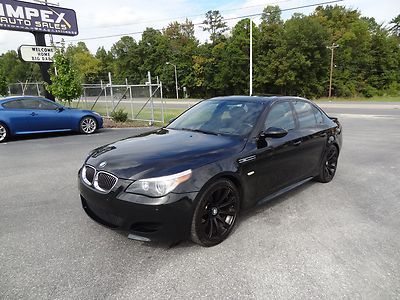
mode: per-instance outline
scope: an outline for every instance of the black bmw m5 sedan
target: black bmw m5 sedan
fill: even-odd
[[[93,150],[88,156],[79,172],[79,186],[83,208],[92,219],[110,228],[128,232],[130,238],[145,241],[160,240],[177,241],[188,238],[203,246],[213,246],[225,240],[234,227],[240,211],[265,202],[312,179],[325,183],[331,181],[335,174],[342,142],[342,129],[338,119],[330,117],[310,100],[294,97],[261,97],[231,96],[204,100],[186,111],[164,128],[115,142]]]

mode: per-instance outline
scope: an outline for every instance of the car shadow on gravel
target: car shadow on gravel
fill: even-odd
[[[253,217],[256,215],[261,214],[273,207],[285,201],[291,200],[295,201],[296,195],[309,188],[315,184],[321,184],[313,180],[311,180],[285,193],[265,202],[262,202],[254,207],[253,207],[241,212],[236,225],[238,225],[242,222],[244,222],[248,219]],[[237,228],[237,226],[234,227]]]
[[[237,222],[230,234],[228,238],[235,234],[236,230],[240,227],[246,226],[247,219],[253,218],[257,215],[265,213],[270,209],[277,205],[278,205],[285,201],[296,201],[296,195],[309,188],[313,185],[318,183],[312,180],[311,180],[292,190],[277,197],[251,208],[241,212],[236,222]],[[149,247],[155,249],[166,250],[175,249],[173,250],[185,248],[186,249],[200,246],[190,241],[189,237],[187,240],[183,240],[175,242],[159,242],[155,241],[149,242],[144,242],[132,240],[132,242],[137,243],[141,243],[145,247]],[[122,236],[128,239],[128,234],[123,232],[117,232]]]
[[[69,132],[58,132],[48,133],[30,134],[14,136],[10,137],[4,144],[17,142],[20,141],[34,140],[47,139],[63,137],[74,136],[87,136],[76,132],[72,132],[68,131]],[[107,131],[107,129],[101,129],[101,130],[91,135],[97,135],[105,131]]]

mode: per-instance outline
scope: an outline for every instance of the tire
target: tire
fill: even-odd
[[[315,180],[323,183],[327,183],[331,181],[333,178],[336,172],[339,154],[338,149],[335,145],[329,145],[324,155],[324,157],[321,164],[319,174],[315,179]]]
[[[79,126],[79,129],[82,134],[92,134],[96,131],[98,126],[96,121],[95,118],[88,116],[85,117],[81,119]]]
[[[7,141],[10,135],[9,129],[8,128],[5,124],[0,122],[0,143]]]
[[[230,180],[224,179],[218,179],[207,187],[201,194],[193,216],[191,228],[191,238],[193,242],[203,246],[210,247],[219,244],[228,237],[234,226],[240,209],[240,195],[238,189]]]

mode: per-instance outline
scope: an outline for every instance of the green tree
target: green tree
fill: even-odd
[[[335,43],[341,46],[334,51],[333,95],[351,97],[360,95],[369,96],[391,94],[398,95],[400,88],[400,51],[399,40],[400,16],[395,17],[387,27],[377,23],[375,19],[362,16],[359,11],[340,6],[318,6],[310,15],[295,14],[285,22],[281,17],[281,9],[277,6],[268,6],[264,8],[259,26],[253,26],[253,93],[258,94],[287,94],[311,97],[326,96],[328,88],[330,65],[330,50],[325,47]],[[194,34],[194,24],[189,20],[178,22],[172,22],[162,30],[147,28],[138,42],[128,36],[123,37],[113,45],[109,51],[100,46],[94,57],[83,42],[68,47],[66,53],[78,75],[88,82],[97,82],[101,79],[108,80],[108,72],[113,72],[113,83],[124,83],[126,78],[132,83],[143,83],[147,81],[147,71],[151,72],[154,83],[156,75],[163,83],[165,96],[175,96],[175,79],[174,68],[166,62],[177,65],[178,83],[180,87],[186,86],[192,97],[203,97],[232,94],[247,94],[249,87],[249,20],[241,20],[229,31],[226,23],[219,11],[208,11],[203,24],[203,30],[210,33],[210,42],[199,43]],[[0,73],[5,74],[7,82],[30,81],[41,80],[38,64],[21,62],[15,50],[0,55]]]
[[[203,31],[208,31],[210,35],[210,39],[214,45],[222,36],[223,38],[223,33],[227,31],[228,27],[223,17],[218,10],[211,10],[206,13],[205,19],[203,22],[204,26]]]
[[[369,94],[368,90],[370,89],[367,82],[368,74],[373,59],[371,55],[371,36],[376,26],[371,20],[362,18],[359,11],[350,9],[340,6],[326,6],[325,8],[321,7],[317,8],[313,16],[322,25],[328,30],[330,37],[328,41],[329,44],[335,43],[340,46],[335,51],[335,67],[333,71],[333,94],[336,96],[346,96],[344,97],[356,96],[360,94]]]
[[[217,66],[217,73],[215,78],[216,84],[216,88],[221,90],[224,94],[248,94],[249,90],[250,68],[249,70],[250,56],[250,19],[243,19],[236,24],[232,30],[231,34],[227,40],[226,46],[223,53],[221,53],[222,57]],[[259,37],[259,31],[253,21],[253,44],[256,45]]]
[[[261,18],[262,22],[263,22],[269,25],[275,24],[279,24],[282,25],[283,23],[282,19],[281,18],[281,10],[278,5],[273,5],[275,6],[269,5],[264,8]]]
[[[254,92],[258,94],[277,94],[281,93],[281,87],[279,87],[274,83],[277,79],[277,74],[276,70],[282,62],[280,58],[278,48],[282,46],[284,42],[284,29],[283,27],[284,23],[280,17],[280,10],[278,6],[268,6],[263,10],[262,20],[259,26],[259,38],[254,43],[253,52],[254,50]]]
[[[194,34],[194,26],[192,22],[186,19],[183,23],[175,22],[171,23],[163,30],[165,53],[164,58],[177,65],[178,81],[180,86],[184,86],[187,87],[189,92],[195,91],[193,77],[191,76],[193,64],[193,56],[196,55],[196,50],[199,44],[199,43]],[[162,73],[158,74],[166,87],[171,94],[175,92],[174,69],[172,66],[166,66],[164,60],[158,60],[161,64],[157,70]]]
[[[169,40],[161,31],[151,28],[146,28],[146,29],[138,46],[139,52],[141,59],[139,70],[143,82],[147,82],[147,72],[151,71],[154,83],[156,75],[160,78],[166,88],[166,95],[172,96],[175,90],[174,72],[172,67],[166,65],[167,60],[175,64],[177,64],[172,56],[172,52]],[[178,75],[180,75],[179,68],[178,70]]]
[[[108,72],[112,72],[113,70],[113,62],[114,62],[112,54],[110,51],[106,51],[104,47],[99,47],[97,51],[95,56],[100,62],[100,70],[98,76],[98,82],[100,79],[104,79],[108,77]]]
[[[0,74],[0,95],[2,96],[6,96],[8,93],[8,84],[6,78],[3,74]]]
[[[141,75],[139,70],[141,63],[142,59],[139,53],[138,45],[132,37],[128,36],[124,36],[117,42],[113,45],[110,52],[113,58],[113,68],[114,80],[118,83],[125,83],[126,77],[130,82],[139,83],[141,82],[145,75]]]
[[[62,101],[66,101],[70,104],[72,100],[80,97],[83,91],[82,84],[80,77],[78,73],[74,68],[70,58],[67,57],[62,51],[58,50],[54,56],[53,61],[54,61],[51,69],[50,75],[52,83],[51,85],[46,84],[45,86],[47,90],[60,100]],[[53,71],[54,67],[56,71]]]
[[[16,51],[12,50],[0,55],[0,70],[4,75],[9,83],[23,82],[27,81],[30,82],[34,82],[41,81],[41,75],[40,70],[38,64],[26,62],[20,60]]]
[[[391,27],[390,28],[391,31],[395,36],[400,37],[400,13],[397,17],[393,18],[390,22]]]
[[[68,46],[65,53],[66,57],[70,58],[72,62],[74,67],[77,71],[82,79],[84,83],[94,83],[98,82],[99,73],[101,72],[101,61],[92,55],[84,42],[78,42],[76,46],[72,45]]]

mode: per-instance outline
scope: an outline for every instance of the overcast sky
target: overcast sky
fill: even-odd
[[[120,37],[85,40],[84,39],[102,36],[124,34],[141,31],[148,27],[160,29],[165,27],[173,20],[182,21],[187,17],[195,23],[201,23],[207,10],[220,10],[225,18],[235,17],[262,12],[263,8],[269,4],[277,4],[283,9],[322,2],[325,0],[244,0],[239,1],[219,0],[196,1],[182,0],[154,0],[150,1],[136,0],[98,0],[94,1],[84,0],[57,0],[52,3],[58,3],[64,7],[74,9],[77,15],[80,34],[75,37],[64,37],[67,43],[83,39],[91,51],[95,52],[98,47],[103,46],[108,50]],[[375,18],[377,22],[386,24],[400,13],[400,0],[346,0],[338,3],[349,8],[361,10],[362,15]],[[22,44],[34,44],[33,34],[28,33],[16,32],[0,30],[0,54],[10,50],[15,50]],[[287,19],[295,12],[308,14],[315,8],[307,8],[283,13],[283,18]],[[196,26],[196,36],[203,42],[207,37],[200,26]],[[141,39],[141,34],[131,34],[137,40]],[[61,40],[62,36],[54,36],[55,41]],[[235,20],[227,23],[231,26],[239,20]]]

